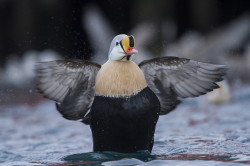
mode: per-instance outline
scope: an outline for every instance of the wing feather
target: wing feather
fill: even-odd
[[[56,60],[58,61],[42,62],[38,63],[35,68],[36,72],[37,89],[41,93],[47,98],[53,100],[57,103],[57,110],[66,118],[71,120],[75,120],[84,119],[85,114],[89,110],[93,100],[94,96],[95,77],[101,66],[98,64],[87,61],[77,60]]]
[[[162,57],[160,58],[156,58],[149,60],[144,61],[139,64],[139,68],[140,67],[144,73],[147,82],[149,87],[153,90],[159,99],[161,103],[161,114],[166,114],[175,108],[178,103],[179,105],[179,98],[196,97],[204,94],[214,89],[219,87],[216,82],[222,81],[227,69],[224,65],[218,65],[205,63],[183,58],[173,57]],[[174,102],[176,105],[172,106]],[[169,104],[172,107],[168,107]]]

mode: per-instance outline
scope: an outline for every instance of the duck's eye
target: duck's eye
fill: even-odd
[[[116,47],[119,43],[120,42],[116,42]]]

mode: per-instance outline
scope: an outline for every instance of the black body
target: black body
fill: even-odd
[[[147,150],[151,152],[153,145],[154,141],[154,137],[155,127],[159,117],[160,109],[160,103],[158,99],[154,93],[147,87],[137,94],[130,97],[112,97],[96,96],[92,105],[90,115],[91,118],[90,123],[91,131],[92,129],[94,151],[112,151],[126,153],[135,152],[143,150]]]

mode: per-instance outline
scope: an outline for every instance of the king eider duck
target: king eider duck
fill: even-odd
[[[151,152],[153,146],[155,129],[159,116],[167,114],[174,109],[180,102],[180,98],[196,97],[218,88],[217,82],[222,81],[226,71],[225,65],[217,65],[199,62],[189,59],[174,57],[163,57],[146,60],[137,65],[132,60],[133,56],[139,52],[135,48],[135,37],[122,34],[117,36],[112,40],[110,48],[108,61],[102,65],[84,60],[61,60],[37,63],[36,70],[37,89],[47,98],[56,102],[56,107],[63,117],[70,120],[79,120],[86,124],[89,124],[92,132],[93,142],[93,149],[95,152],[102,151],[112,151],[126,153],[141,151],[147,151]]]

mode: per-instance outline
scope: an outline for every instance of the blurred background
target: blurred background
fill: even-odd
[[[212,0],[203,0],[205,1],[193,0],[184,1],[178,0],[155,0],[153,4],[150,0],[138,0],[134,1],[128,0],[115,1],[61,0],[0,0],[0,72],[1,80],[0,85],[13,85],[21,87],[29,87],[33,74],[32,67],[34,62],[62,58],[74,58],[91,60],[103,64],[106,60],[110,42],[115,35],[123,33],[135,35],[136,43],[140,53],[134,60],[138,63],[145,59],[160,56],[175,56],[191,58],[197,60],[214,63],[225,64],[229,65],[232,70],[236,72],[232,76],[229,72],[229,77],[239,77],[246,80],[250,74],[240,72],[249,69],[250,35],[250,2],[242,0],[236,1]]]
[[[227,65],[229,69],[225,82],[220,83],[222,88],[212,94],[207,95],[202,102],[201,110],[208,105],[203,102],[216,104],[222,103],[219,108],[228,103],[241,105],[241,101],[245,101],[250,99],[250,23],[250,1],[242,0],[156,0],[121,0],[117,1],[107,0],[0,0],[0,139],[3,143],[0,148],[4,149],[0,155],[0,162],[5,160],[6,155],[10,162],[16,158],[14,145],[17,138],[23,139],[23,147],[27,146],[26,138],[31,139],[35,136],[34,132],[46,122],[39,120],[44,115],[42,119],[51,118],[56,120],[55,132],[59,130],[57,126],[71,126],[71,122],[64,120],[56,113],[53,103],[45,99],[34,90],[34,63],[42,61],[70,58],[85,59],[103,64],[107,59],[110,42],[115,35],[123,33],[135,36],[136,46],[140,52],[135,57],[135,62],[139,63],[143,60],[163,56],[175,56],[189,58],[199,61]],[[30,133],[23,133],[24,129],[34,123],[38,125]],[[9,158],[8,150],[11,146],[14,157]],[[87,140],[87,149],[91,151],[91,140]],[[72,136],[72,132],[67,128],[69,132],[62,137]],[[20,135],[9,137],[14,132]],[[16,129],[19,124],[24,128]],[[20,150],[19,156],[26,150]],[[46,111],[46,115],[42,114],[41,110]],[[25,119],[31,115],[33,119]],[[236,112],[241,108],[235,107]],[[80,128],[73,135],[80,132]],[[33,138],[39,142],[42,142],[37,138]],[[210,113],[205,111],[204,116]],[[199,106],[200,101],[196,100]],[[250,121],[249,113],[245,113],[249,117]],[[41,127],[42,131],[47,132]]]

